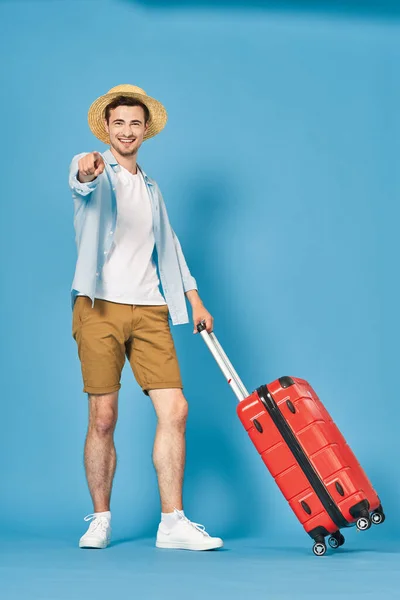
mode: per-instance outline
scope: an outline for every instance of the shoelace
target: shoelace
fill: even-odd
[[[193,522],[188,519],[182,512],[177,509],[174,509],[179,515],[182,520],[186,523],[194,528],[205,536],[210,537],[208,533],[206,532],[205,527],[204,525]]]
[[[85,516],[84,521],[89,522],[87,521],[92,521],[90,524],[89,529],[91,533],[95,531],[98,527],[99,528],[103,531],[101,532],[107,533],[107,530],[109,523],[107,518],[103,516],[98,516],[94,514],[90,514],[90,515]]]

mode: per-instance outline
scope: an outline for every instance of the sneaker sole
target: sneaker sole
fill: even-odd
[[[102,543],[87,543],[79,542],[79,548],[84,549],[103,549],[107,548],[109,544],[108,542]]]
[[[166,549],[176,549],[198,551],[204,551],[215,550],[223,547],[223,543],[215,543],[208,545],[200,544],[196,544],[173,542],[158,542],[157,540],[156,545],[157,548]]]

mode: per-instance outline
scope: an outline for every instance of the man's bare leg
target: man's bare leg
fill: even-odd
[[[153,453],[153,461],[157,473],[162,512],[161,519],[157,534],[156,547],[161,548],[169,548],[193,550],[212,550],[223,546],[223,541],[219,538],[212,537],[201,527],[191,522],[183,513],[182,498],[183,479],[185,463],[185,432],[188,409],[187,402],[181,389],[165,389],[148,391],[156,411],[158,421]]]
[[[161,504],[162,513],[172,513],[175,509],[182,510],[182,492],[185,461],[185,433],[188,410],[187,402],[181,389],[162,389],[158,390],[150,390],[149,395],[153,403],[158,420],[153,452],[153,462],[157,473]]]
[[[110,500],[113,480],[116,467],[116,452],[113,439],[118,413],[118,391],[110,394],[98,395],[89,395],[89,423],[84,452],[85,467],[87,480],[94,507],[94,512],[110,511]]]

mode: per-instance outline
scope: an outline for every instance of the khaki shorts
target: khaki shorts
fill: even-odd
[[[77,343],[84,385],[83,391],[90,394],[103,394],[115,392],[121,388],[120,377],[127,356],[136,380],[146,395],[150,389],[183,388],[176,352],[169,324],[167,305],[152,306],[122,304],[96,299],[93,308],[91,299],[86,296],[77,296],[73,310],[72,335]]]

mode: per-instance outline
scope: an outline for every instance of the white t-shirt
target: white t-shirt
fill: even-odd
[[[144,305],[162,305],[166,304],[159,287],[160,282],[152,255],[155,243],[153,228],[152,212],[149,195],[142,175],[139,170],[136,175],[131,174],[128,170],[121,166],[116,174],[117,225],[114,238],[115,246],[108,260],[104,266],[96,288],[96,298],[125,304]]]

